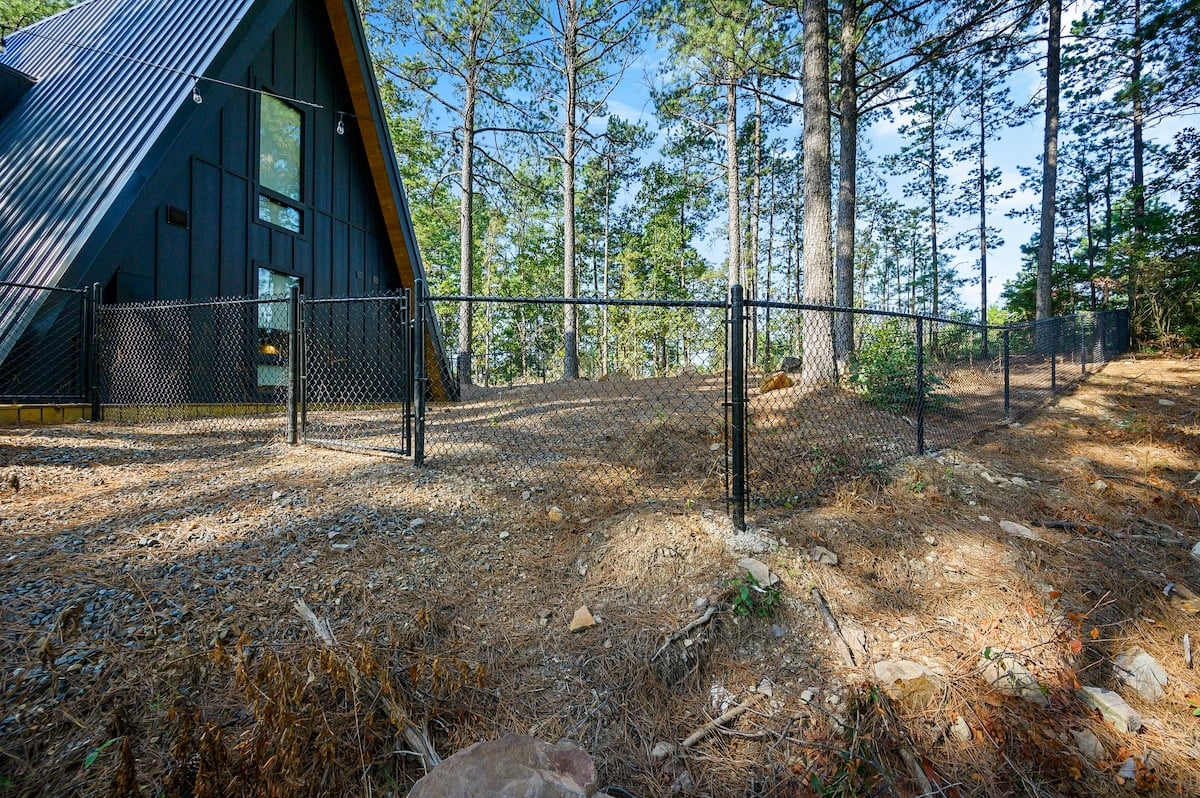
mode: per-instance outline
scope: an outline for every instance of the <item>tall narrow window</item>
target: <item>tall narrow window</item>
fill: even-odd
[[[300,286],[300,278],[262,267],[258,268],[258,297],[263,301],[258,304],[258,356],[257,365],[258,385],[260,389],[280,387],[287,385],[286,355],[289,332],[289,306],[287,300],[291,286]]]
[[[301,232],[303,219],[300,206],[303,199],[303,116],[299,110],[276,98],[263,93],[260,105],[259,168],[259,219],[294,232]]]

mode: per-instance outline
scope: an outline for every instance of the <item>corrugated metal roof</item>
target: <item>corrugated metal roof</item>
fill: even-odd
[[[0,64],[37,80],[0,119],[0,281],[55,286],[176,113],[191,102],[192,74],[203,75],[255,0],[87,0],[8,36]],[[26,291],[0,288],[0,362],[4,359],[37,309],[38,299]]]

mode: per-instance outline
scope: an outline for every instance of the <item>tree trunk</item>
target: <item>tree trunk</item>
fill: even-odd
[[[574,298],[577,293],[577,284],[575,210],[575,149],[577,130],[577,117],[576,110],[578,83],[578,61],[577,44],[579,12],[574,0],[567,0],[564,10],[563,51],[565,61],[563,169],[563,209],[564,249],[563,294],[566,299]],[[563,336],[563,378],[567,380],[579,379],[578,335],[578,307],[567,303],[564,307]]]
[[[1141,18],[1141,0],[1134,0],[1133,14],[1134,34],[1130,88],[1132,99],[1132,146],[1133,168],[1132,183],[1133,211],[1132,218],[1133,246],[1128,269],[1129,315],[1131,328],[1130,333],[1132,339],[1137,342],[1142,337],[1141,304],[1139,281],[1141,261],[1144,254],[1146,226],[1144,174],[1144,100],[1142,88],[1143,48]]]
[[[464,102],[462,119],[463,133],[461,160],[461,193],[459,215],[460,256],[459,287],[461,295],[470,296],[473,292],[473,165],[477,80],[477,70],[472,62],[465,71]],[[473,309],[471,301],[459,303],[458,357],[457,370],[460,384],[467,385],[472,382],[472,335]],[[470,47],[474,48],[476,40],[473,35],[469,37]]]
[[[737,143],[737,109],[736,82],[731,76],[726,86],[727,117],[726,126],[728,211],[728,238],[729,244],[728,265],[730,286],[741,283],[740,194]]]
[[[1040,320],[1052,317],[1052,274],[1056,204],[1057,160],[1061,58],[1060,47],[1062,0],[1048,0],[1049,20],[1047,53],[1042,195],[1036,290],[1036,318]],[[1038,351],[1049,348],[1049,341],[1039,336]]]
[[[980,74],[978,119],[979,141],[979,176],[978,181],[980,269],[980,324],[987,325],[988,294],[987,287],[987,182],[986,149],[987,138],[986,119],[987,82],[984,71],[981,67]],[[988,358],[988,340],[986,326],[983,332],[981,357]]]
[[[827,0],[803,0],[803,66],[802,89],[804,112],[803,135],[804,170],[804,299],[807,304],[832,304],[834,297],[834,280],[831,244],[831,198],[828,14]],[[838,375],[834,349],[832,315],[829,311],[810,311],[803,312],[803,344],[802,379],[807,384],[836,383]]]
[[[758,266],[760,246],[759,234],[761,201],[762,109],[761,94],[755,93],[755,112],[753,146],[751,197],[748,218],[750,233],[750,244],[746,253],[746,266],[744,271],[749,289],[749,299],[758,299]],[[750,334],[749,338],[751,347],[750,362],[755,363],[759,361],[759,336],[758,307],[753,305],[750,309]],[[761,89],[761,75],[756,81]]]
[[[835,304],[841,307],[852,307],[854,303],[854,268],[855,246],[858,101],[857,57],[859,0],[844,0],[842,8],[841,49],[841,65],[839,81],[840,136],[839,141],[839,184],[836,229],[835,286]],[[850,313],[837,314],[835,325],[835,349],[839,376],[848,378],[853,348],[854,315]]]

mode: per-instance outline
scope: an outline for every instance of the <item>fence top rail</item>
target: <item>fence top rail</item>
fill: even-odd
[[[705,300],[667,300],[645,299],[608,299],[593,297],[570,298],[562,297],[511,297],[468,295],[434,295],[426,298],[432,302],[470,302],[508,304],[581,305],[649,307],[670,308],[695,308],[722,309],[727,307],[727,301]]]
[[[165,300],[111,304],[101,304],[102,308],[108,311],[117,310],[170,310],[203,307],[215,307],[237,305],[264,304],[280,304],[289,302],[287,295],[276,296],[221,298],[197,301],[185,300]]]
[[[401,300],[408,301],[410,297],[410,291],[406,290],[402,292],[386,293],[362,296],[314,298],[301,295],[301,301],[306,304],[340,304],[364,302],[378,302],[382,303],[392,301]]]
[[[979,323],[921,314],[868,308],[858,308],[824,304],[797,303],[771,300],[747,300],[744,305],[752,307],[791,310],[832,312],[906,319],[958,325],[980,329],[985,327]]]
[[[16,282],[8,281],[0,281],[0,288],[12,288],[52,292],[56,292],[81,295],[88,293],[87,289],[76,289]]]

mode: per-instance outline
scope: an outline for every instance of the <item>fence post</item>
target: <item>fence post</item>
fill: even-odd
[[[423,465],[425,458],[425,406],[427,377],[426,370],[425,318],[426,308],[426,289],[424,280],[418,278],[414,283],[413,300],[414,347],[415,353],[412,367],[414,371],[413,384],[414,427],[413,434],[413,465]]]
[[[90,404],[90,417],[93,422],[102,421],[102,410],[100,400],[98,380],[98,308],[101,298],[101,287],[97,281],[84,296],[85,312],[84,316],[85,322],[84,336],[85,340],[84,385],[85,402]]]
[[[1090,336],[1085,333],[1085,324],[1083,315],[1077,315],[1077,327],[1079,332],[1080,352],[1081,376],[1086,376],[1087,372],[1087,355],[1090,344]]]
[[[732,519],[735,530],[745,530],[745,464],[746,460],[744,324],[745,316],[742,285],[734,284],[730,288],[729,332],[728,336],[731,383],[731,452],[732,490]]]
[[[917,455],[925,455],[924,416],[925,394],[924,359],[924,318],[918,317],[916,321],[916,388],[917,392],[916,405],[916,431]]]
[[[1051,360],[1051,387],[1052,395],[1057,392],[1056,365],[1057,361],[1058,341],[1058,325],[1056,319],[1051,319],[1043,323],[1050,326]]]
[[[1002,334],[1004,385],[1003,392],[1004,412],[1005,422],[1011,421],[1010,398],[1010,330],[1006,326]]]
[[[300,345],[299,340],[300,308],[299,285],[293,284],[289,286],[288,305],[288,330],[289,334],[288,351],[287,438],[290,445],[298,444],[298,408],[300,400]]]

